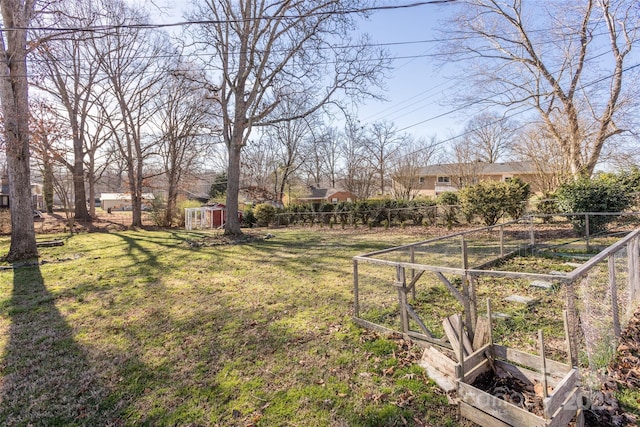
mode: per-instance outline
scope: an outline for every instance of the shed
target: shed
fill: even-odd
[[[185,227],[187,230],[200,229],[208,229],[221,228],[224,226],[226,219],[226,205],[219,203],[215,203],[213,204],[196,208],[185,208]]]

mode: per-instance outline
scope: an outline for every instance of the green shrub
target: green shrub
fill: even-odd
[[[514,220],[521,218],[526,211],[527,207],[527,202],[531,194],[530,188],[529,184],[525,183],[516,176],[506,183],[506,195],[504,202],[506,203],[505,208],[506,213]]]
[[[248,206],[245,210],[242,217],[242,226],[246,227],[251,228],[256,224],[256,220],[252,206]]]
[[[537,203],[535,207],[535,213],[543,215],[551,215],[559,212],[556,195],[553,193],[544,193]],[[543,216],[542,219],[544,223],[550,222],[552,218],[551,216]]]
[[[476,215],[480,217],[484,224],[488,226],[495,225],[503,216],[507,215],[517,219],[524,211],[530,193],[528,185],[519,180],[515,179],[509,182],[491,181],[482,181],[477,184],[462,189],[459,193],[459,197],[462,209],[465,215]]]
[[[606,176],[601,178],[591,179],[583,179],[563,184],[557,191],[558,208],[564,213],[593,212],[618,212],[623,211],[631,205],[631,199],[628,193],[628,187],[620,183],[619,179],[612,179]],[[613,220],[614,216],[597,215],[589,217],[589,233],[593,234],[605,230],[607,223]],[[584,215],[569,217],[575,231],[583,235],[586,228],[586,220]]]
[[[457,215],[459,210],[459,199],[457,193],[453,192],[446,192],[439,194],[436,200],[436,204],[441,207],[441,211],[443,218],[443,220],[449,230],[453,225],[458,223],[457,219]]]
[[[275,218],[276,212],[276,208],[270,204],[266,203],[262,203],[254,207],[253,212],[257,225],[263,227],[267,226],[273,222]]]

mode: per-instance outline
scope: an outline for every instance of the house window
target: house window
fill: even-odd
[[[425,177],[421,177],[423,176],[419,177],[419,182],[420,184],[424,184],[425,182]]]
[[[347,199],[347,202],[352,202],[352,200],[349,196]]]
[[[503,179],[504,182],[510,182],[513,178],[513,176],[504,176]]]
[[[336,198],[332,198],[331,201],[333,204],[337,204],[338,203],[338,199]]]
[[[440,184],[449,184],[450,182],[450,177],[448,176],[438,176],[437,178],[437,182]]]

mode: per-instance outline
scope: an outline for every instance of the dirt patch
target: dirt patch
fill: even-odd
[[[513,405],[526,410],[540,417],[544,417],[543,398],[537,394],[533,384],[528,384],[514,377],[500,377],[490,371],[479,375],[473,383],[473,386]]]

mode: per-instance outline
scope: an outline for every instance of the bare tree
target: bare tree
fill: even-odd
[[[104,83],[108,89],[109,97],[99,100],[101,110],[108,121],[118,153],[124,161],[132,205],[132,227],[142,226],[142,196],[145,179],[158,174],[148,168],[149,159],[157,155],[157,148],[148,130],[151,118],[155,114],[157,105],[153,101],[160,91],[162,78],[164,77],[164,61],[171,52],[167,45],[166,35],[153,30],[140,28],[148,23],[148,17],[140,10],[131,8],[121,0],[115,0],[104,3],[104,25],[115,28],[101,39],[92,39],[96,50],[104,54],[99,64],[100,70],[105,76]]]
[[[566,159],[560,151],[560,149],[548,133],[546,127],[531,125],[526,128],[519,134],[518,143],[514,145],[514,155],[518,160],[530,162],[534,166],[536,178],[535,182],[541,192],[546,194],[552,192],[558,188],[558,186],[568,178],[570,169]]]
[[[568,3],[564,1],[546,1],[543,8],[533,2],[488,0],[468,0],[460,2],[460,13],[452,25],[447,27],[447,37],[451,40],[446,49],[447,61],[456,60],[466,61],[472,66],[471,73],[465,73],[464,79],[479,91],[478,99],[492,102],[512,109],[534,109],[548,134],[559,147],[574,177],[591,175],[606,142],[611,138],[624,132],[625,114],[635,105],[630,95],[633,85],[623,85],[623,81],[632,81],[634,70],[626,66],[631,51],[638,38],[638,23],[637,2],[633,0],[584,0]]]
[[[421,170],[433,162],[436,152],[439,145],[435,137],[414,139],[408,136],[404,142],[398,149],[396,154],[390,164],[390,170],[393,178],[392,183],[392,193],[395,198],[407,200],[413,200],[417,195],[420,188],[420,174]]]
[[[30,138],[30,144],[34,160],[36,160],[43,178],[43,196],[47,212],[52,213],[53,209],[55,186],[55,170],[58,166],[67,164],[68,147],[66,143],[70,138],[71,134],[67,121],[62,120],[49,102],[43,99],[39,99],[31,102],[32,107],[30,122],[31,133]]]
[[[249,187],[253,186],[257,187],[261,190],[267,190],[274,187],[274,168],[278,168],[277,155],[273,145],[265,138],[259,138],[258,140],[247,145],[243,148],[242,157],[242,181],[244,186]]]
[[[114,159],[113,151],[107,150],[103,150],[111,139],[114,131],[108,127],[108,121],[104,116],[104,111],[98,111],[92,117],[92,121],[90,126],[85,133],[84,142],[86,181],[88,187],[89,213],[93,218],[95,215],[96,185],[103,175],[109,165]]]
[[[362,96],[373,95],[366,89],[372,84],[376,84],[385,63],[379,52],[373,52],[364,39],[350,48],[349,30],[352,26],[353,14],[344,12],[358,6],[361,0],[295,0],[291,1],[263,0],[213,0],[201,4],[191,16],[196,19],[210,21],[210,25],[199,26],[194,39],[217,54],[210,65],[220,72],[219,91],[223,121],[223,136],[229,153],[227,202],[228,220],[225,226],[225,234],[241,234],[238,212],[238,199],[242,149],[247,143],[254,127],[305,117],[345,93],[355,101]],[[292,116],[267,119],[284,98],[302,97],[314,100]]]
[[[302,171],[306,176],[305,180],[308,185],[319,185],[326,180],[331,187],[335,187],[338,179],[339,160],[340,150],[340,135],[338,130],[334,127],[329,127],[319,122],[317,125],[311,127],[311,137],[306,140],[304,149],[306,156],[304,163],[302,165]]]
[[[274,192],[277,201],[282,202],[286,185],[306,160],[309,154],[305,149],[306,141],[312,139],[312,128],[318,122],[312,114],[304,118],[277,122],[265,129],[265,137],[272,146],[276,157],[276,163],[273,168],[274,174]],[[299,111],[305,108],[301,103],[293,100],[285,100],[274,110],[273,117],[293,116]]]
[[[94,105],[94,100],[100,96],[96,92],[101,77],[99,73],[100,53],[91,47],[90,39],[100,37],[95,32],[65,31],[53,36],[38,44],[35,51],[37,59],[35,70],[37,74],[33,80],[38,88],[60,104],[70,126],[73,156],[69,159],[60,159],[73,175],[73,196],[68,196],[74,201],[74,211],[75,219],[81,221],[91,221],[91,216],[87,208],[85,182],[85,155],[86,139],[91,132],[90,115]],[[56,6],[66,12],[45,16],[49,19],[53,19],[57,25],[63,28],[91,27],[96,24],[101,2],[63,1]],[[39,24],[44,27],[53,23],[45,20]]]
[[[371,162],[372,166],[376,171],[378,182],[377,190],[380,195],[384,195],[388,184],[387,169],[392,159],[401,145],[406,142],[408,135],[399,134],[396,127],[392,122],[384,121],[379,121],[372,124],[363,140],[363,149],[367,159]]]
[[[510,152],[512,148],[515,129],[515,125],[508,119],[502,117],[494,113],[485,112],[475,116],[468,121],[464,128],[464,139],[469,148],[473,153],[476,160],[488,163],[495,163],[505,158]]]
[[[0,101],[3,113],[6,148],[7,169],[9,177],[9,188],[11,223],[11,241],[9,251],[4,259],[11,261],[33,258],[38,256],[33,218],[30,179],[29,133],[28,71],[26,59],[27,53],[27,29],[33,17],[35,0],[18,1],[14,0],[0,0],[0,8],[3,30],[0,34],[0,57],[3,64],[0,68]]]
[[[217,105],[207,98],[207,91],[196,83],[197,78],[191,78],[188,71],[184,70],[179,73],[169,73],[161,91],[155,99],[156,107],[156,113],[152,119],[158,132],[158,146],[163,165],[163,171],[167,180],[167,204],[165,214],[165,224],[171,224],[174,218],[180,186],[184,177],[194,172],[204,150],[205,142],[213,138],[213,118]],[[178,64],[178,68],[185,69],[189,64]]]
[[[450,184],[458,188],[460,188],[477,183],[483,164],[477,158],[477,152],[474,147],[470,145],[464,136],[454,139],[452,147],[453,163],[447,164],[444,169],[449,173]]]
[[[340,148],[343,162],[343,169],[342,173],[344,186],[346,190],[354,194],[361,199],[366,199],[370,197],[373,191],[373,186],[376,170],[367,159],[363,147],[364,129],[352,121],[349,121],[346,126]]]

